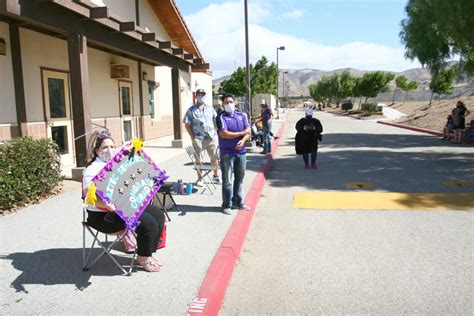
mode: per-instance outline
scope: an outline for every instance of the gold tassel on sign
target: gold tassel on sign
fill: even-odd
[[[84,202],[85,205],[89,205],[88,204],[94,207],[95,207],[97,199],[96,194],[96,186],[92,181],[89,186],[86,198]]]
[[[144,148],[144,144],[143,141],[137,138],[134,138],[132,141],[132,145],[134,149],[135,152],[138,152]]]

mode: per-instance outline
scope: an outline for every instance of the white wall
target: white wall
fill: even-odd
[[[159,88],[155,92],[155,100],[157,100],[155,103],[156,107],[155,108],[159,107],[160,116],[168,116],[173,114],[172,94],[171,67],[161,66],[159,67],[155,67],[155,81],[159,83]],[[160,119],[162,117],[156,117],[156,119]]]
[[[156,33],[157,39],[162,40],[170,40],[168,35],[147,0],[139,0],[140,26],[144,28],[146,27],[152,32]],[[101,6],[107,6],[111,11],[127,21],[136,21],[135,2],[134,0],[94,0],[95,3]]]
[[[22,60],[25,94],[26,109],[28,122],[36,122],[45,120],[44,113],[44,109],[41,73],[40,67],[44,67],[64,71],[69,71],[68,60],[67,41],[55,38],[25,29],[20,29],[20,39],[22,55]]]
[[[6,43],[6,56],[0,55],[0,72],[1,76],[0,93],[0,124],[17,124],[16,108],[15,97],[14,92],[15,94],[13,79],[13,73],[11,56],[11,42],[9,36],[9,28],[7,23],[0,22],[0,38],[4,39]]]
[[[139,77],[138,70],[138,65],[136,61],[131,60],[95,49],[89,48],[88,51],[89,62],[90,100],[91,114],[92,118],[112,117],[116,117],[120,116],[118,85],[118,79],[111,79],[111,64],[129,65],[130,80],[132,84],[133,110],[133,115],[140,115],[138,81]]]
[[[191,73],[180,71],[180,82],[181,92],[180,96],[181,104],[181,115],[184,116],[184,115],[187,110],[192,104],[193,99],[192,101],[191,80]]]
[[[156,40],[169,41],[170,39],[169,35],[167,34],[165,30],[148,1],[139,1],[140,23],[140,27],[146,27],[152,32],[156,33]]]
[[[212,75],[207,74],[207,73],[196,72],[191,74],[191,86],[192,92],[194,92],[198,89],[200,88],[205,90],[206,92],[206,99],[208,104],[212,104]]]

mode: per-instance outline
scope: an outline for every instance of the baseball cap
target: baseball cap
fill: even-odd
[[[198,89],[197,89],[195,93],[198,94],[206,94],[205,90],[200,88]]]
[[[266,105],[266,100],[262,99],[260,102],[260,105]]]
[[[312,116],[313,114],[313,109],[312,108],[308,108],[306,111],[306,115],[308,116]]]

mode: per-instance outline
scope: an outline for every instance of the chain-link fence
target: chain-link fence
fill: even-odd
[[[412,101],[430,101],[432,91],[428,88],[418,90],[410,91],[407,93],[401,90],[397,90],[395,94],[395,100],[393,92],[381,93],[375,98],[369,98],[367,102],[392,102],[393,99],[395,102]],[[470,83],[462,86],[455,87],[450,95],[444,94],[440,95],[436,94],[433,95],[433,100],[449,99],[458,98],[462,96],[474,96],[474,83]]]

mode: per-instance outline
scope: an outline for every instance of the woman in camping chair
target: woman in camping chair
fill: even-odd
[[[157,258],[153,257],[153,253],[155,253],[159,244],[164,225],[165,219],[163,211],[157,207],[150,204],[144,211],[139,219],[140,223],[136,230],[137,238],[137,263],[149,272],[155,272],[159,271],[161,265]],[[91,136],[88,147],[89,151],[89,159],[83,174],[83,187],[86,191],[93,178],[106,164],[115,155],[115,143],[108,131],[103,131],[92,135]],[[110,234],[125,230],[125,223],[119,216],[115,214],[115,208],[113,204],[106,204],[97,194],[97,199],[95,207],[88,205],[87,210],[88,215],[87,222],[91,227],[98,230],[103,233]]]

